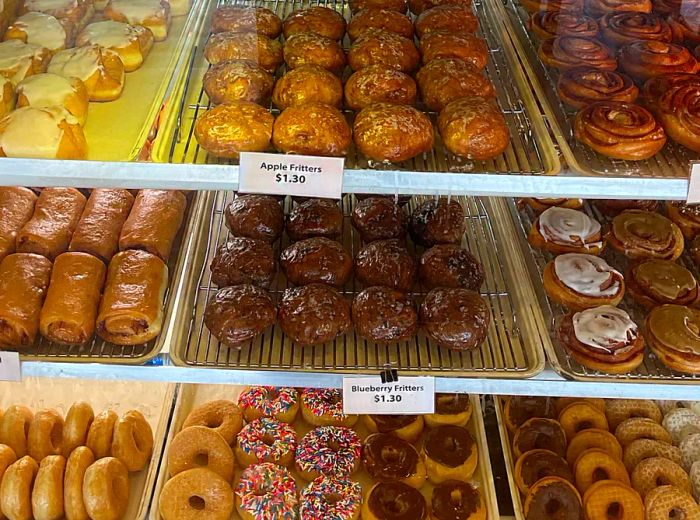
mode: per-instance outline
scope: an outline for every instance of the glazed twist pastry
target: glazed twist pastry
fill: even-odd
[[[673,140],[694,151],[700,152],[700,78],[695,75],[689,75],[692,79],[680,82],[673,86],[663,80],[668,76],[681,76],[673,74],[652,78],[647,83],[653,84],[649,87],[650,95],[647,102],[666,132]],[[660,88],[667,87],[657,98],[652,92],[660,92],[659,87],[655,86],[660,84]]]
[[[601,154],[615,159],[634,160],[642,160],[650,158],[662,149],[666,142],[666,135],[662,127],[655,119],[651,112],[637,104],[612,101],[601,101],[590,105],[579,111],[575,118],[574,125],[574,134],[576,139]]]
[[[696,303],[700,294],[697,281],[691,272],[681,265],[669,260],[650,259],[641,263],[631,266],[626,276],[629,292],[637,303],[649,309],[662,304],[692,305]]]
[[[624,72],[636,80],[642,82],[654,76],[667,73],[682,72],[694,74],[700,69],[700,65],[688,49],[680,45],[661,41],[639,40],[628,44],[621,48],[618,54],[618,59]]]
[[[538,54],[543,63],[549,66],[564,70],[576,67],[587,66],[604,70],[615,70],[617,66],[617,61],[612,51],[602,42],[594,38],[586,38],[575,36],[560,36],[553,39],[545,40],[540,46]]]
[[[602,39],[611,46],[619,47],[638,40],[653,40],[667,42],[673,41],[673,34],[670,26],[666,20],[655,14],[639,12],[617,12],[606,14],[598,20]]]
[[[601,227],[599,223],[581,211],[566,208],[552,207],[542,213],[537,219],[533,225],[528,236],[528,240],[531,245],[549,250],[555,253],[564,253],[573,252],[598,254],[602,250],[603,244],[601,240]]]
[[[696,45],[700,43],[700,6],[693,6],[687,9],[684,8],[682,12],[676,12],[667,16],[667,21],[674,34],[676,41],[687,41]]]
[[[573,12],[555,11],[540,11],[532,14],[528,22],[528,28],[541,40],[553,39],[559,36],[574,36],[594,38],[598,35],[598,24],[593,18]]]
[[[561,100],[567,105],[576,109],[581,109],[593,103],[600,101],[614,101],[632,103],[636,100],[639,94],[639,89],[628,76],[615,71],[602,70],[589,67],[576,67],[565,71],[560,75],[557,84],[557,92]]]
[[[682,373],[700,374],[700,311],[689,307],[678,305],[663,305],[653,309],[647,316],[645,324],[649,345],[651,349],[668,368]]]
[[[524,8],[530,12],[539,12],[543,11],[554,12],[564,12],[582,13],[584,6],[584,0],[521,0],[521,3]]]
[[[652,12],[652,4],[651,0],[586,0],[586,8],[590,15],[595,17],[599,17],[609,13],[623,11],[630,11],[648,13]]]
[[[675,260],[682,254],[684,247],[684,240],[680,229],[671,221],[660,214],[638,210],[629,210],[621,213],[613,219],[610,231],[607,237],[609,245],[631,259],[640,259],[653,258],[669,260]]]
[[[700,207],[695,205],[690,205],[680,202],[668,202],[666,205],[666,211],[668,218],[676,224],[681,230],[686,240],[691,240],[700,234]]]

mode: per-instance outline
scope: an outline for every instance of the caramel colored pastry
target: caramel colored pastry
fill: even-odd
[[[96,318],[106,272],[105,264],[99,259],[89,254],[77,252],[60,254],[54,262],[50,284],[40,316],[40,329],[42,336],[51,341],[69,345],[78,345],[86,343],[93,337]]]
[[[521,0],[521,5],[530,12],[562,12],[581,13],[583,10],[583,0]]]
[[[565,71],[559,76],[557,83],[557,92],[561,100],[567,105],[578,110],[582,109],[591,104],[600,101],[612,101],[632,103],[636,100],[639,94],[639,89],[628,76],[615,71],[602,70],[589,67],[576,67]]]
[[[272,244],[280,237],[284,229],[284,214],[282,208],[277,200],[270,196],[250,194],[236,197],[225,209],[225,217],[226,225],[233,235],[260,239]]]
[[[134,71],[142,65],[150,51],[154,42],[153,34],[143,26],[134,26],[121,22],[107,20],[90,24],[77,35],[76,42],[77,46],[96,45],[116,52],[122,60],[126,72]]]
[[[52,266],[51,262],[43,256],[29,253],[17,253],[6,256],[0,263],[0,347],[26,347],[33,344],[39,328],[39,316],[49,282]]]
[[[288,107],[277,118],[274,123],[272,139],[274,146],[279,150],[285,153],[341,157],[345,155],[352,141],[351,130],[343,114],[336,108],[330,105],[316,102],[312,102],[299,106]]]
[[[294,107],[310,103],[321,103],[340,108],[342,104],[343,94],[343,86],[341,80],[334,74],[325,68],[315,65],[304,65],[289,71],[276,82],[272,96],[273,103],[281,110],[294,106]]]
[[[475,441],[467,429],[459,426],[451,425],[442,425],[428,431],[424,438],[423,449],[429,480],[434,484],[439,484],[451,480],[457,480],[468,481],[472,476],[476,468],[478,460],[477,446]]]
[[[670,73],[651,78],[645,84],[643,90],[646,102],[661,124],[670,138],[694,151],[700,151],[700,124],[697,119],[698,111],[696,99],[700,96],[700,78],[697,74],[677,73]]]
[[[405,14],[407,10],[407,0],[349,0],[349,6],[352,13],[355,13],[361,10],[369,8],[380,8],[393,10]]]
[[[478,291],[483,283],[484,279],[484,270],[479,260],[468,251],[455,244],[438,244],[425,251],[420,260],[419,273],[422,284],[429,289],[437,287],[459,287]]]
[[[86,201],[85,197],[77,190],[72,188],[44,188],[36,201],[33,217],[21,228],[17,236],[17,251],[24,253],[35,253],[43,255],[52,260],[67,250],[73,233],[82,214]]]
[[[559,207],[571,209],[581,209],[583,206],[583,200],[578,198],[574,199],[560,198],[527,198],[519,200],[519,204],[527,204],[535,213],[539,214],[552,207]]]
[[[516,462],[514,470],[516,483],[520,491],[523,495],[527,495],[531,490],[534,484],[546,477],[558,477],[567,481],[573,483],[574,477],[565,459],[550,450],[544,449],[534,449],[520,455]]]
[[[609,217],[613,217],[626,210],[631,209],[636,209],[654,212],[657,210],[659,203],[655,200],[635,200],[613,199],[594,200],[594,204],[597,210]]]
[[[471,350],[478,349],[486,338],[487,332],[491,319],[491,315],[486,301],[477,293],[466,289],[456,288],[437,288],[430,291],[426,296],[420,307],[419,315],[426,334],[440,346],[456,350]]]
[[[557,254],[566,253],[589,253],[595,255],[599,254],[603,248],[601,226],[597,221],[581,211],[565,208],[551,207],[538,216],[532,226],[528,235],[528,242],[534,247],[543,248]]]
[[[3,37],[3,40],[17,39],[29,44],[37,45],[45,48],[53,53],[71,46],[74,35],[71,23],[64,19],[58,19],[51,15],[39,12],[29,12],[19,17],[8,28]]]
[[[525,499],[524,509],[525,513],[525,520],[538,520],[550,518],[562,518],[574,520],[580,520],[584,517],[581,497],[573,484],[562,478],[553,476],[543,478],[535,483],[530,490]]]
[[[168,268],[160,258],[145,251],[135,250],[127,250],[116,254],[110,262],[103,294],[98,313],[96,327],[98,336],[107,341],[119,345],[140,345],[153,339],[160,333],[163,319],[163,304],[168,281]]]
[[[156,42],[164,41],[167,37],[169,32],[171,20],[171,15],[170,4],[164,0],[111,0],[103,12],[106,18],[116,21],[145,27],[151,30]]]
[[[15,89],[11,80],[5,77],[0,75],[0,118],[4,116],[15,108]]]
[[[284,60],[287,65],[288,69],[295,69],[307,65],[315,65],[326,69],[338,74],[342,72],[346,63],[346,58],[345,53],[338,42],[330,38],[313,33],[296,33],[286,41],[284,48]]]
[[[543,275],[543,282],[545,290],[552,299],[571,310],[578,311],[603,305],[610,305],[615,306],[620,303],[625,293],[626,284],[622,274],[609,266],[605,260],[590,254],[569,253],[560,255],[546,265]]]
[[[486,98],[495,98],[495,90],[489,79],[484,76],[478,68],[469,63],[458,59],[447,58],[434,60],[428,63],[419,70],[416,77],[421,96],[426,106],[431,110],[440,111],[451,102],[463,98],[476,96]]]
[[[114,189],[94,189],[88,199],[81,217],[73,234],[68,251],[88,253],[99,258],[107,263],[118,250],[119,238],[122,228],[130,213],[135,198],[128,190]]]
[[[539,11],[533,13],[528,21],[528,27],[536,37],[542,40],[551,39],[561,36],[575,36],[589,38],[595,38],[598,34],[598,25],[595,19],[591,17],[573,12],[557,11]]]
[[[238,60],[247,60],[253,62],[269,72],[273,73],[284,60],[282,46],[277,40],[272,40],[263,34],[249,33],[231,33],[227,32],[214,34],[209,38],[204,51],[204,56],[210,64],[215,65],[223,61]]]
[[[50,15],[60,20],[65,20],[79,29],[83,27],[94,13],[93,3],[80,0],[23,0],[18,3],[18,9],[17,14],[22,15],[31,12],[38,12]]]
[[[675,12],[668,15],[667,20],[675,36],[675,41],[687,41],[695,45],[700,44],[700,6],[696,5],[692,5],[691,7],[680,12]]]
[[[596,39],[565,35],[553,39],[545,40],[541,43],[538,53],[539,57],[545,65],[559,69],[563,71],[571,68],[585,66],[603,70],[616,70],[617,62],[614,52],[602,42]]]
[[[383,65],[371,65],[353,73],[346,82],[344,92],[346,105],[353,110],[360,110],[374,103],[385,103],[401,105],[414,105],[417,97],[417,86],[412,77],[397,70]]]
[[[469,7],[465,7],[457,5],[439,5],[423,12],[415,19],[415,32],[420,39],[429,32],[443,32],[461,34],[466,32],[475,33],[479,26],[478,20]]]
[[[567,446],[567,438],[563,428],[556,420],[543,417],[534,417],[525,421],[516,431],[513,437],[513,454],[518,458],[522,455],[532,450],[543,449],[549,450],[558,456],[562,457],[566,454]]]
[[[242,33],[251,32],[261,34],[273,39],[278,37],[282,31],[282,23],[279,17],[272,11],[263,7],[244,7],[229,5],[222,5],[217,8],[212,17],[211,31],[215,33],[224,32]]]
[[[620,47],[638,40],[646,40],[666,42],[672,42],[674,36],[670,26],[665,20],[656,14],[630,11],[608,13],[599,19],[599,23],[602,39],[613,47]]]
[[[81,127],[85,125],[88,109],[88,93],[84,83],[76,77],[69,78],[49,73],[41,73],[26,78],[17,85],[17,107],[31,106],[37,108],[45,108],[57,106],[62,107],[77,120]]]
[[[378,29],[366,29],[353,43],[348,52],[347,59],[349,65],[355,72],[371,65],[383,65],[407,73],[414,71],[418,66],[420,59],[420,55],[412,40],[396,34]]]
[[[693,305],[697,302],[700,295],[697,281],[691,272],[681,265],[669,260],[650,259],[631,266],[626,276],[628,291],[636,302],[648,309],[664,304]]]
[[[20,187],[0,187],[0,261],[8,255],[15,252],[17,235],[23,226],[29,221],[33,214],[37,197],[31,189]]]
[[[558,419],[565,433],[567,439],[573,439],[579,432],[592,427],[603,430],[609,430],[609,425],[603,407],[596,406],[595,401],[576,400],[568,404],[559,412]],[[576,462],[574,466],[576,470]]]
[[[224,287],[245,284],[251,284],[267,289],[270,285],[276,272],[276,257],[271,245],[263,240],[245,237],[231,237],[218,248],[210,267],[212,282],[220,287]]]
[[[442,198],[437,199],[431,198],[423,201],[420,205],[416,206],[411,215],[409,230],[412,238],[416,244],[429,247],[439,244],[460,244],[466,227],[464,210],[459,202],[453,199],[449,200]]]
[[[206,71],[203,81],[203,87],[212,104],[227,104],[237,101],[249,101],[255,103],[262,104],[269,99],[272,93],[275,80],[271,74],[255,63],[247,60],[234,60],[221,62]]]
[[[643,362],[645,342],[636,325],[624,310],[607,305],[566,315],[562,320],[558,331],[560,343],[567,349],[575,360],[589,369],[599,372],[615,374],[624,374],[634,370]]]
[[[681,373],[700,374],[700,339],[697,333],[700,328],[700,311],[688,307],[677,305],[662,305],[653,309],[648,315],[645,322],[648,342],[651,349],[666,367]]]
[[[408,160],[422,153],[431,152],[434,143],[433,126],[428,116],[412,107],[404,105],[394,105],[386,103],[376,103],[363,108],[355,117],[353,129],[355,144],[358,150],[371,159],[382,162],[399,162]]]
[[[32,75],[41,73],[45,71],[50,59],[50,53],[47,48],[34,44],[24,43],[22,40],[12,39],[0,43],[0,75],[10,80],[15,84]]]
[[[675,260],[682,254],[684,247],[684,240],[680,229],[671,221],[660,214],[639,210],[628,210],[621,213],[614,218],[607,238],[608,244],[632,260],[652,258],[671,260]]]
[[[238,100],[225,105],[219,105],[200,114],[195,124],[194,134],[200,146],[209,153],[218,157],[233,159],[239,158],[240,152],[261,152],[269,150],[273,132],[274,118],[269,111],[257,104],[250,101]]]
[[[645,40],[639,40],[628,44],[621,48],[618,54],[619,63],[623,71],[637,81],[643,82],[654,76],[669,73],[687,73],[696,74],[700,69],[700,64],[687,48],[677,44],[659,41]]]
[[[345,33],[346,23],[342,15],[333,9],[317,5],[306,8],[295,10],[286,17],[283,24],[283,30],[285,38],[289,39],[292,35],[300,33],[314,33],[333,40],[341,40]]]
[[[586,9],[593,17],[600,17],[606,14],[611,13],[625,11],[648,13],[652,12],[651,0],[585,0]]]
[[[94,45],[90,45],[61,51],[54,55],[49,64],[47,71],[67,78],[76,77],[84,82],[90,101],[112,101],[119,98],[123,90],[125,78],[125,69],[121,57],[117,52]]]
[[[416,307],[412,300],[401,291],[383,286],[374,286],[363,290],[355,295],[352,304],[352,319],[356,333],[367,340],[382,343],[392,343],[411,340],[415,335],[418,328],[418,317]]]
[[[303,285],[323,283],[341,288],[350,278],[353,265],[352,257],[339,242],[323,237],[313,237],[296,242],[284,249],[280,256],[280,267],[285,274],[289,282],[298,285]]]
[[[700,234],[700,209],[696,206],[674,201],[666,203],[666,211],[668,218],[676,224],[681,230],[686,240],[691,240]]]
[[[594,448],[599,448],[611,455],[618,460],[622,460],[623,456],[623,450],[619,442],[613,434],[606,430],[595,428],[587,428],[576,433],[569,443],[566,452],[567,461],[572,468],[580,454],[589,449]]]
[[[324,199],[309,199],[294,206],[287,217],[286,228],[287,234],[292,241],[301,240],[314,237],[324,237],[332,239],[339,237],[342,233],[343,223],[343,214],[336,200]]]
[[[352,214],[352,223],[364,242],[371,242],[375,240],[406,237],[407,220],[406,215],[400,206],[390,199],[382,197],[368,197],[356,202]]]
[[[417,271],[417,262],[400,239],[387,239],[383,240],[376,240],[364,246],[356,255],[354,261],[355,278],[366,286],[387,286],[403,292],[409,292],[415,283]]]
[[[396,11],[388,9],[371,8],[364,9],[355,13],[347,28],[349,38],[353,41],[360,37],[363,33],[369,29],[377,29],[394,33],[409,39],[413,39],[413,22],[406,16]]]

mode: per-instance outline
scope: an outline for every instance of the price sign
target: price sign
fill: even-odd
[[[434,407],[435,385],[433,377],[402,377],[397,381],[383,384],[379,376],[368,376],[366,377],[344,377],[343,382],[343,399],[344,413],[349,414],[427,414],[434,413]]]
[[[344,159],[340,158],[262,153],[245,152],[240,154],[239,179],[239,192],[244,193],[257,193],[277,195],[290,195],[339,199],[342,194]]]
[[[17,382],[21,381],[21,367],[18,353],[16,352],[0,351],[0,381],[10,381]]]

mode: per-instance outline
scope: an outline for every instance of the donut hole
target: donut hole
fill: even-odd
[[[264,444],[268,446],[272,446],[275,444],[275,440],[274,436],[268,433],[267,433],[263,435],[262,439],[261,439]]]
[[[547,501],[544,508],[547,515],[552,516],[556,514],[563,509],[563,505],[559,500],[555,499],[550,499],[552,500]]]
[[[459,489],[455,489],[451,491],[449,499],[451,505],[457,510],[461,510],[462,506],[462,493]]]
[[[339,394],[334,392],[326,398],[326,402],[330,405],[337,405],[341,403],[342,401],[342,396]]]
[[[332,506],[342,501],[343,497],[340,495],[336,493],[331,493],[324,496],[326,503]]]
[[[550,449],[551,443],[551,439],[549,436],[541,434],[542,433],[537,433],[533,443],[534,449]]]
[[[198,511],[202,511],[206,508],[206,503],[204,499],[198,495],[194,495],[189,497],[188,502],[189,506],[193,509]]]
[[[196,466],[203,467],[207,467],[209,464],[209,456],[207,452],[197,452],[194,457],[193,462]]]
[[[655,481],[656,483],[656,487],[660,487],[666,485],[672,485],[673,483],[671,482],[662,475],[658,475]]]
[[[24,437],[27,438],[28,438],[29,435],[30,423],[29,421],[25,421],[24,424]]]
[[[674,508],[670,510],[668,514],[668,518],[671,520],[684,520],[688,517],[687,516],[683,510],[675,507]]]
[[[206,420],[205,425],[209,428],[215,429],[221,427],[223,423],[223,419],[224,418],[219,415],[215,415],[211,416],[209,416]]]
[[[583,430],[593,428],[594,426],[592,422],[588,420],[587,420],[579,422],[576,426],[576,432],[579,432]]]
[[[597,482],[601,480],[607,480],[611,479],[607,471],[603,468],[598,467],[594,470],[592,474],[592,482]]]
[[[339,443],[334,439],[331,439],[327,444],[327,446],[331,451],[336,452],[340,451],[341,447]]]
[[[408,510],[408,503],[405,502],[397,497],[394,497],[394,499],[385,500],[382,504],[384,512],[392,514],[401,515],[405,514]]]
[[[606,511],[606,519],[613,520],[621,520],[624,518],[624,514],[622,506],[619,502],[612,502],[608,507]]]
[[[457,451],[458,447],[458,443],[454,437],[445,437],[442,442],[443,447],[445,451],[449,452],[453,452]]]
[[[57,421],[52,426],[50,433],[50,440],[52,447],[53,451],[60,451],[62,443],[63,435],[63,428],[62,424]]]
[[[267,394],[269,399],[274,401],[275,400],[279,398],[279,393],[276,388],[272,388],[267,390]]]
[[[388,446],[384,446],[381,450],[381,458],[384,462],[389,464],[394,463],[401,462],[402,458],[402,453],[394,447]]]
[[[146,439],[141,436],[137,434],[136,430],[132,429],[131,434],[131,440],[137,451],[142,452],[146,451],[145,448]]]

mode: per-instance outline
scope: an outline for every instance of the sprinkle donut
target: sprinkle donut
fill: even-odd
[[[295,430],[289,424],[269,418],[260,418],[246,425],[238,434],[236,446],[234,450],[237,460],[244,466],[265,462],[271,462],[285,466],[292,464],[297,444],[297,438]]]
[[[242,519],[247,520],[260,520],[264,519],[285,520],[297,520],[298,501],[295,481],[287,469],[276,464],[270,463],[262,463],[245,468],[235,488],[235,501],[236,507]]]
[[[266,417],[273,418],[286,423],[292,423],[295,419],[299,409],[297,389],[286,387],[260,386],[254,386],[246,389],[240,394],[238,401],[238,406],[242,409],[245,420],[251,422],[261,417]]]
[[[341,426],[352,427],[357,421],[359,416],[353,415],[345,415],[343,412],[343,406],[342,393],[336,389],[305,389],[302,394],[301,401],[302,416],[306,422],[314,426]]]
[[[361,452],[361,441],[357,434],[351,429],[343,427],[321,426],[311,431],[304,436],[299,443],[296,450],[296,469],[305,480],[313,480],[321,476],[336,477],[347,477],[358,469]]]
[[[330,478],[322,476],[314,480],[305,488],[301,491],[300,520],[315,520],[319,519],[330,520],[350,520],[358,517],[362,501],[362,489],[360,484],[345,478]]]

